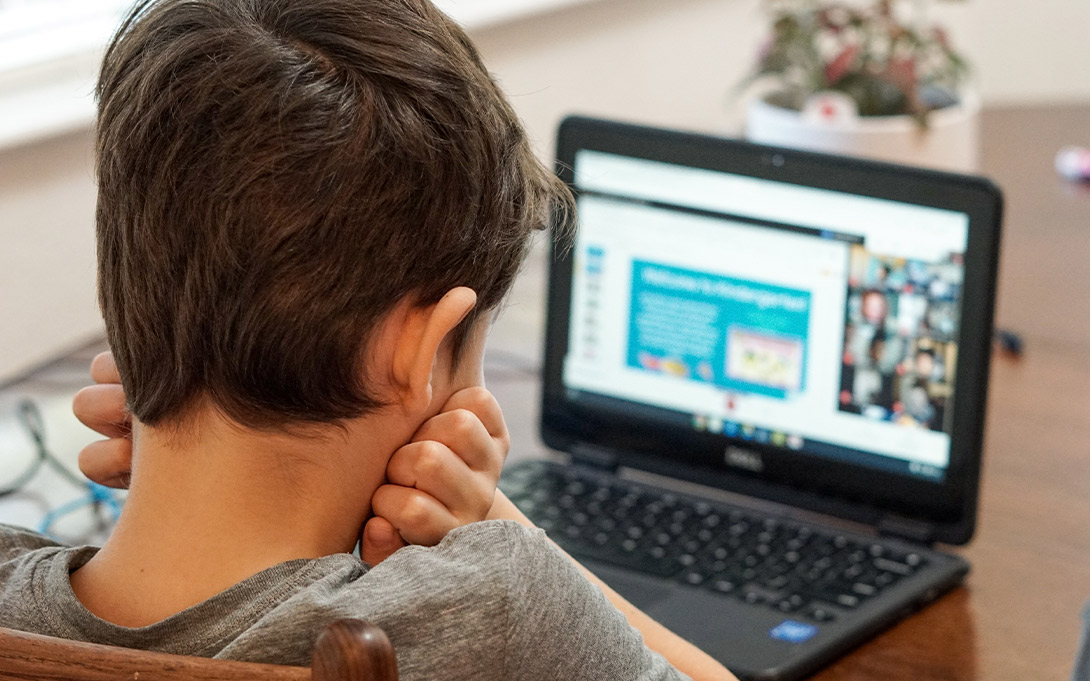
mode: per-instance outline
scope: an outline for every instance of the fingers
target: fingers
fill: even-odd
[[[500,407],[491,393],[481,386],[456,392],[447,402],[440,413],[424,423],[413,437],[413,442],[432,440],[443,443],[459,455],[472,470],[498,475],[509,448],[510,438]]]
[[[91,377],[99,384],[82,388],[73,399],[73,411],[76,417],[89,428],[111,439],[92,443],[84,447],[79,454],[79,467],[85,476],[97,483],[116,488],[128,488],[132,464],[131,418],[126,409],[126,400],[117,368],[111,353],[107,352],[96,355],[91,364]]]
[[[97,383],[120,383],[121,379],[112,352],[104,352],[97,355],[92,361],[90,370],[91,378]]]
[[[448,400],[441,411],[446,412],[461,410],[469,411],[475,415],[494,439],[507,441],[510,436],[500,407],[492,393],[482,386],[478,386],[457,391]]]
[[[385,517],[373,517],[365,524],[361,539],[361,557],[367,563],[373,566],[379,564],[399,549],[407,545],[395,527]]]
[[[498,441],[490,434],[477,416],[464,408],[438,414],[423,425],[414,436],[412,445],[430,441],[440,443],[456,453],[472,471],[498,474],[505,458],[507,449],[504,443]]]
[[[387,479],[393,485],[416,489],[441,503],[447,510],[447,514],[465,523],[483,519],[492,505],[502,461],[489,472],[474,471],[469,468],[460,456],[444,444],[431,440],[408,444],[395,452],[387,467]]]
[[[120,384],[104,384],[85,387],[78,392],[73,399],[73,413],[83,424],[106,437],[115,438],[128,436],[130,432],[131,420],[126,410],[124,390]]]
[[[377,489],[372,499],[372,510],[375,515],[386,519],[407,543],[429,546],[437,544],[451,530],[463,524],[456,519],[443,504],[421,490],[395,485],[383,485]]]
[[[115,438],[108,440],[98,441],[85,446],[80,452],[78,461],[81,472],[94,482],[110,487],[125,489],[129,485],[132,457],[132,444],[130,440],[122,438]]]

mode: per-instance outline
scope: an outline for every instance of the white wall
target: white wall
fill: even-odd
[[[949,24],[973,61],[985,104],[1013,104],[1027,102],[1090,102],[1090,3],[1086,0],[969,0],[959,3],[939,3],[936,14],[949,18]],[[1090,146],[1090,130],[1082,144]]]
[[[750,63],[761,37],[759,0],[613,0],[479,32],[475,37],[487,63],[498,76],[542,148],[548,151],[556,124],[564,114],[574,112],[614,117],[628,120],[706,129],[723,129],[732,110],[730,92]]]
[[[564,113],[578,112],[688,128],[723,131],[738,123],[737,109],[729,104],[729,91],[747,69],[764,31],[759,0],[601,0],[525,20],[475,31],[475,37],[489,65],[500,78],[545,155],[551,155],[553,130]],[[0,152],[0,380],[65,348],[100,329],[94,302],[92,221],[94,197],[88,136],[82,133]],[[941,3],[935,9],[973,58],[984,103],[1090,101],[1090,2],[1080,0],[971,0],[958,4]],[[1084,139],[1071,142],[1090,145],[1090,129]]]
[[[93,215],[95,198],[90,134],[86,131],[0,152],[0,380],[44,360],[100,331],[100,323],[95,300]]]

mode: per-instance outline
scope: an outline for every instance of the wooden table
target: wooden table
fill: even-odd
[[[1060,180],[1051,167],[1056,150],[1068,143],[1090,144],[1090,107],[994,109],[984,114],[982,170],[1004,189],[1007,205],[1001,260],[997,325],[1019,332],[1025,340],[1025,352],[1020,360],[997,354],[992,363],[978,532],[973,542],[961,551],[974,567],[965,586],[856,651],[815,678],[825,681],[853,679],[947,679],[988,681],[1068,678],[1079,641],[1082,604],[1090,598],[1090,246],[1090,187]]]
[[[1007,206],[1001,263],[997,324],[1022,334],[1026,345],[1021,359],[998,354],[993,358],[978,535],[962,552],[974,566],[966,585],[845,657],[815,677],[821,681],[962,680],[1067,680],[1081,633],[1080,610],[1090,596],[1090,185],[1076,185],[1060,179],[1053,170],[1053,156],[1063,144],[1090,144],[1090,106],[988,110],[982,118],[983,168],[1005,191]],[[537,380],[520,377],[517,369],[504,373],[494,357],[490,362],[490,386],[504,406],[513,435],[512,459],[541,455],[543,448],[535,438]],[[532,357],[537,350],[533,313],[545,278],[540,263],[532,262],[506,321],[493,345],[515,351]]]

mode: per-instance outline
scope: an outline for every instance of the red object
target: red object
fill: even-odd
[[[826,81],[829,85],[833,85],[847,74],[861,51],[860,47],[856,45],[849,45],[836,57],[826,65],[825,70]]]

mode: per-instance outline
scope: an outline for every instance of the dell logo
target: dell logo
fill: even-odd
[[[761,455],[753,451],[745,449],[732,445],[727,447],[725,451],[725,461],[727,465],[757,473],[763,471],[764,467],[764,463]]]

